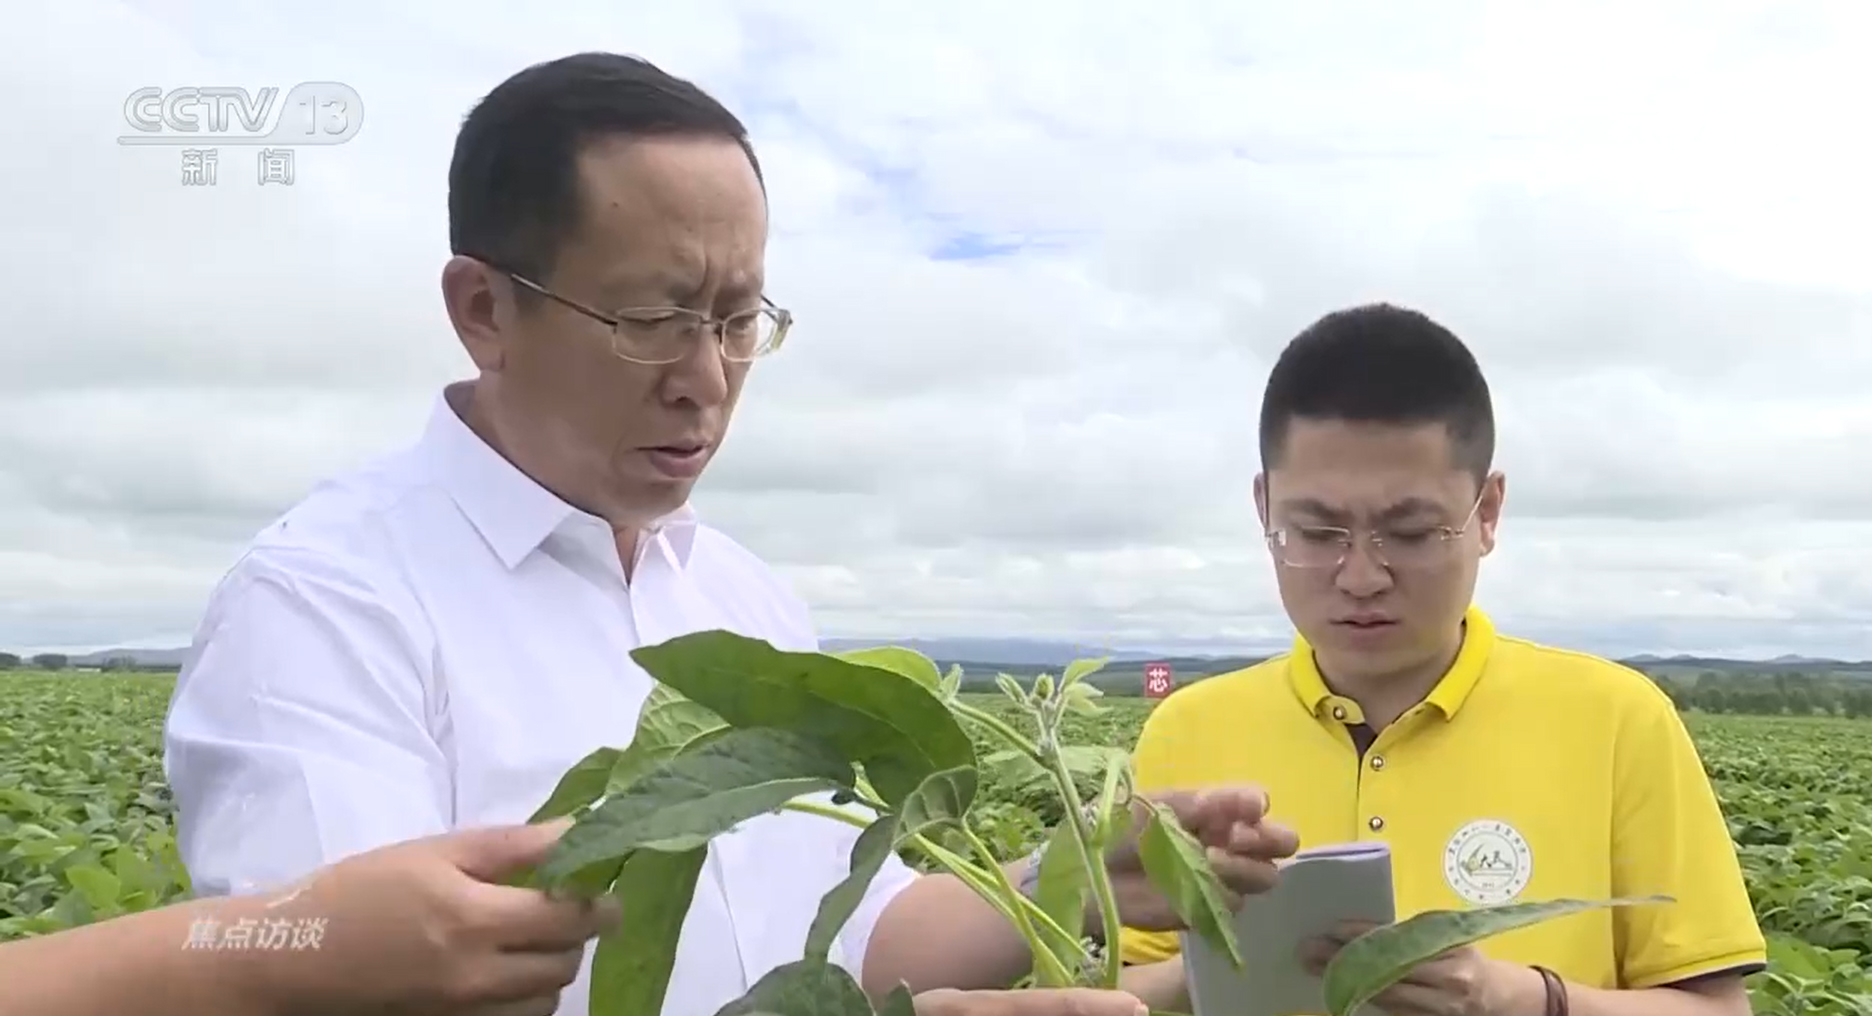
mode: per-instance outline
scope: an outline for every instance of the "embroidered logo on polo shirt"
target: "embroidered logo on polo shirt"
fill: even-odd
[[[1531,850],[1525,838],[1510,824],[1496,820],[1475,820],[1459,828],[1446,844],[1444,863],[1445,880],[1457,894],[1472,905],[1489,906],[1513,901],[1526,887],[1532,874]]]

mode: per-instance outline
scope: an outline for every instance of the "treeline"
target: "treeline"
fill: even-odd
[[[99,661],[86,659],[75,663],[67,654],[51,653],[37,654],[27,657],[7,652],[0,652],[0,671],[23,669],[53,672],[65,671],[78,668],[102,670],[108,672],[145,672],[152,673],[175,672],[174,665],[143,664],[131,657],[112,657]]]
[[[1669,695],[1680,711],[1745,715],[1829,715],[1872,719],[1872,678],[1788,672],[1708,671],[1692,676],[1675,673],[1660,673],[1639,667]],[[1093,674],[1088,680],[1110,698],[1143,698],[1143,672],[1134,664],[1121,664]],[[1057,673],[1059,668],[1017,667],[964,663],[966,691],[995,692],[994,673],[1008,673],[1026,683],[1043,670]],[[1235,668],[1229,667],[1201,674],[1194,667],[1175,673],[1175,685],[1181,687]]]
[[[1651,675],[1681,710],[1718,714],[1769,715],[1831,715],[1855,718],[1872,718],[1872,680],[1835,678],[1798,672],[1766,674],[1727,674],[1707,670],[1689,681]]]

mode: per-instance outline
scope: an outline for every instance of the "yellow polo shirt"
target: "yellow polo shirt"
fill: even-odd
[[[1569,980],[1594,988],[1643,988],[1733,969],[1745,974],[1765,965],[1765,947],[1723,815],[1692,742],[1669,698],[1644,675],[1606,660],[1498,635],[1480,609],[1469,610],[1460,654],[1428,698],[1381,732],[1362,756],[1347,725],[1364,723],[1357,704],[1328,690],[1303,639],[1289,654],[1187,686],[1160,703],[1147,720],[1134,753],[1139,791],[1249,782],[1268,788],[1272,819],[1297,830],[1302,847],[1381,839],[1391,847],[1397,916],[1499,902],[1666,894],[1677,902],[1584,913],[1498,936],[1479,945],[1484,954],[1511,962],[1546,965]],[[1121,951],[1127,963],[1151,963],[1177,954],[1177,935],[1122,930]]]

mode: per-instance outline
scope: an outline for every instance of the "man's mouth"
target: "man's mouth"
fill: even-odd
[[[1334,623],[1357,630],[1375,630],[1384,628],[1396,624],[1395,619],[1380,615],[1357,615],[1339,619]]]
[[[698,476],[706,461],[709,444],[684,442],[644,448],[643,452],[656,470],[668,476],[684,479],[693,479]]]

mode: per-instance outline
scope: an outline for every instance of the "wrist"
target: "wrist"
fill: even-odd
[[[1549,991],[1547,979],[1537,967],[1512,963],[1505,968],[1505,973],[1509,974],[1507,1004],[1503,1010],[1505,1016],[1549,1016]]]
[[[200,909],[191,919],[187,942],[178,942],[176,947],[201,959],[201,969],[212,974],[212,981],[203,985],[203,991],[218,999],[214,1011],[254,1016],[296,1016],[296,1011],[305,998],[288,979],[293,964],[304,966],[305,954],[290,954],[248,944],[229,942],[228,929],[251,926],[240,923],[244,920],[261,921],[259,901],[246,897],[223,897]]]

